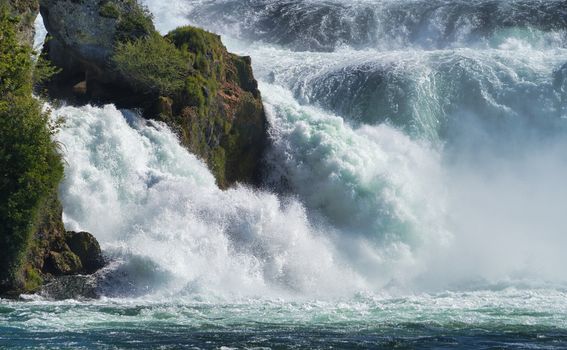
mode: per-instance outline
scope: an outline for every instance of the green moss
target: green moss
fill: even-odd
[[[208,78],[212,78],[218,80],[223,79],[224,69],[224,57],[226,50],[219,36],[206,31],[202,29],[189,26],[185,26],[175,29],[166,36],[180,50],[191,53],[194,58],[193,63],[193,67],[203,75]]]
[[[206,83],[204,79],[199,75],[195,75],[187,78],[185,82],[184,93],[185,101],[189,106],[193,106],[197,107],[200,112],[204,114],[205,112],[207,102],[207,98],[205,97],[204,90]]]
[[[48,114],[42,113],[40,103],[32,97],[32,79],[34,67],[31,57],[31,48],[19,44],[16,37],[16,21],[4,9],[0,14],[0,253],[0,290],[12,287],[21,277],[20,269],[29,247],[31,238],[38,224],[41,209],[43,204],[55,190],[63,176],[63,166],[56,146],[52,140]]]
[[[26,265],[24,272],[24,276],[25,280],[23,290],[29,293],[37,291],[43,283],[43,279],[40,272],[37,269],[30,265]]]

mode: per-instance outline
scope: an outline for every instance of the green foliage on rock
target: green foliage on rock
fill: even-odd
[[[186,79],[183,93],[185,98],[185,102],[190,106],[196,106],[200,113],[205,113],[206,109],[207,102],[207,98],[205,96],[204,89],[207,82],[199,75],[193,75]]]
[[[126,0],[124,10],[117,16],[111,18],[118,18],[115,41],[119,42],[123,42],[136,40],[147,36],[156,32],[153,22],[151,14],[147,8],[141,5],[135,0]],[[113,11],[107,8],[115,4],[110,1],[102,6],[101,11],[106,7],[104,11],[108,13]]]
[[[99,14],[104,17],[116,19],[120,17],[121,12],[118,6],[115,4],[111,2],[107,2],[102,5],[100,9]]]
[[[155,93],[162,95],[170,96],[183,89],[185,78],[188,76],[190,67],[187,60],[187,56],[183,55],[173,44],[156,33],[149,36],[132,41],[123,42],[117,44],[112,60],[118,73],[122,75],[128,82],[134,90],[144,93]]]
[[[23,292],[31,292],[35,291],[39,289],[43,283],[43,279],[40,272],[35,268],[29,264],[24,268],[24,281]]]
[[[190,26],[184,26],[176,29],[167,34],[166,38],[172,41],[178,49],[184,52],[189,52],[193,58],[193,67],[201,74],[209,78],[218,79],[223,79],[224,67],[223,63],[226,50],[219,36],[201,29]]]
[[[17,285],[21,288],[26,287],[26,277],[32,281],[28,287],[38,281],[31,268],[23,269],[22,264],[30,245],[31,238],[37,226],[41,210],[56,189],[63,175],[63,166],[56,146],[51,138],[48,115],[42,111],[40,103],[32,97],[32,81],[34,66],[31,56],[31,48],[20,44],[17,39],[16,30],[18,20],[9,15],[4,8],[0,13],[0,253],[0,291]]]
[[[28,42],[32,45],[33,37],[33,24],[37,15],[39,8],[37,0],[0,0],[0,8],[6,9],[10,14],[19,16],[19,20],[16,26],[16,32],[19,40]]]

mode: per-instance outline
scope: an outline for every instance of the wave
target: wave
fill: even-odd
[[[567,6],[564,1],[492,0],[459,1],[437,0],[432,1],[416,0],[358,1],[260,0],[187,1],[188,6],[192,7],[187,16],[196,23],[221,32],[234,33],[241,39],[266,42],[301,51],[333,51],[344,44],[356,49],[365,48],[377,48],[383,50],[401,49],[409,47],[425,49],[437,49],[461,47],[498,45],[502,38],[512,36],[546,45],[564,46],[566,42],[567,16]]]

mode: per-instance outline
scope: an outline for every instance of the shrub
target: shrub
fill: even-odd
[[[104,17],[116,19],[120,17],[120,10],[117,5],[111,2],[107,2],[101,6],[100,11],[99,9],[99,14]]]
[[[124,42],[133,41],[151,35],[156,32],[153,22],[151,14],[147,8],[137,3],[137,0],[128,0],[126,3],[126,7],[121,16],[117,26],[117,31],[115,40],[118,42]]]
[[[117,71],[125,77],[125,81],[128,81],[136,91],[144,93],[155,93],[165,96],[172,96],[183,88],[185,79],[189,74],[190,69],[188,57],[180,51],[169,41],[160,36],[157,32],[148,37],[129,42],[118,43],[112,59]]]
[[[203,78],[199,76],[191,76],[186,79],[185,83],[185,87],[184,94],[185,92],[186,103],[190,106],[194,106],[198,108],[201,113],[204,113],[204,109],[207,102],[203,89],[205,83]]]
[[[63,166],[55,144],[51,138],[51,131],[48,125],[48,115],[42,112],[39,102],[32,97],[32,80],[34,65],[31,56],[31,48],[19,44],[16,37],[17,20],[11,17],[6,10],[0,10],[0,253],[0,290],[12,287],[18,276],[23,276],[21,267],[35,229],[42,207],[57,187],[63,175]]]
[[[184,26],[176,29],[169,33],[166,37],[173,42],[177,48],[185,52],[189,52],[194,58],[193,63],[193,67],[204,75],[208,77],[220,78],[220,74],[223,69],[218,70],[212,69],[215,67],[223,67],[223,53],[226,51],[219,36],[206,31],[202,29],[189,26]]]

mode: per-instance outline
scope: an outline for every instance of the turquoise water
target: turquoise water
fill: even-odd
[[[27,348],[162,348],[307,348],[328,349],[332,348],[501,349],[561,349],[567,346],[567,308],[564,302],[567,292],[552,290],[522,290],[510,288],[497,291],[486,291],[414,295],[405,297],[367,296],[360,295],[343,300],[330,301],[249,299],[236,302],[179,300],[168,302],[160,302],[153,300],[117,300],[111,299],[86,302],[51,302],[36,300],[25,302],[0,302],[0,347]]]

